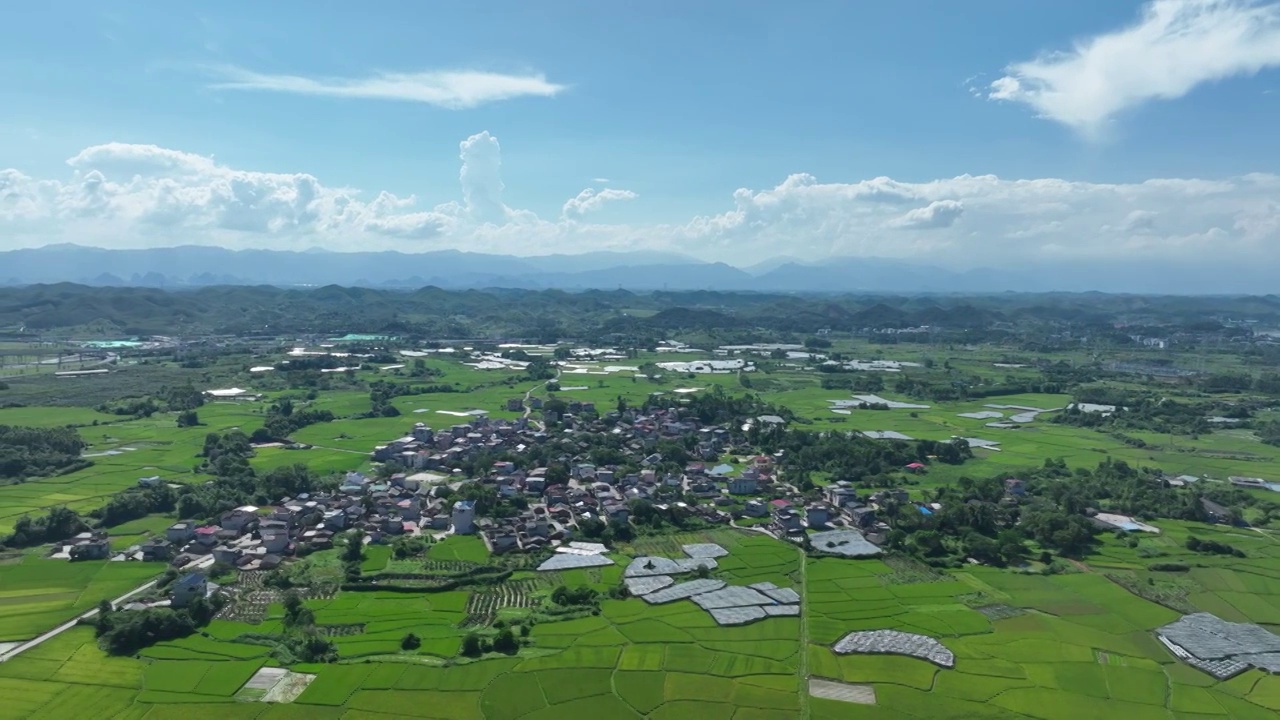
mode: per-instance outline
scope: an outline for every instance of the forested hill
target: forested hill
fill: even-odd
[[[212,246],[183,246],[142,249],[110,249],[67,244],[0,251],[0,285],[71,282],[110,287],[143,286],[169,289],[216,286],[270,284],[297,287],[316,287],[332,284],[401,289],[433,286],[454,289],[497,287],[531,289],[626,289],[637,291],[706,289],[716,291],[917,293],[922,292],[963,293],[1085,291],[1160,293],[1268,293],[1276,287],[1273,271],[1264,263],[1241,266],[1206,257],[1192,263],[1154,258],[1063,261],[1010,265],[997,255],[972,258],[991,265],[963,269],[923,258],[916,260],[876,257],[832,257],[817,261],[777,258],[747,267],[697,259],[677,253],[654,251],[601,251],[570,255],[519,256],[444,250],[417,252],[376,251],[334,252],[316,248],[300,251],[260,249],[235,250]]]
[[[627,291],[489,290],[448,290],[432,287],[406,291],[330,286],[313,289],[285,289],[268,286],[220,286],[183,290],[55,284],[0,288],[0,330],[12,335],[69,331],[109,335],[381,332],[442,338],[502,337],[531,338],[626,336],[662,336],[675,331],[703,331],[740,336],[759,330],[781,333],[811,333],[824,328],[836,331],[934,326],[954,330],[985,331],[1010,325],[1045,328],[1046,332],[1075,327],[1092,327],[1129,335],[1157,328],[1160,335],[1181,330],[1214,331],[1228,321],[1250,320],[1262,328],[1280,325],[1280,296],[1198,297],[1085,294],[912,295],[800,295],[696,291],[637,293]]]

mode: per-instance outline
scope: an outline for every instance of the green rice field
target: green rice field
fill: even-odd
[[[977,566],[947,572],[905,568],[896,560],[806,559],[798,548],[756,532],[726,530],[639,538],[614,548],[618,566],[541,575],[520,567],[500,590],[537,604],[558,584],[608,590],[620,582],[622,565],[637,555],[679,556],[682,542],[718,542],[730,550],[714,574],[736,585],[768,581],[803,593],[803,615],[723,628],[689,601],[654,606],[636,598],[602,600],[598,610],[559,620],[541,615],[518,654],[466,658],[459,654],[482,590],[411,593],[387,591],[347,592],[307,601],[319,627],[334,628],[339,663],[291,667],[317,677],[292,703],[248,702],[240,688],[260,667],[277,665],[269,647],[244,637],[280,631],[282,607],[273,603],[261,625],[216,620],[196,636],[152,645],[133,658],[108,657],[97,647],[91,628],[77,627],[0,666],[0,720],[80,716],[145,720],[209,717],[324,720],[653,718],[675,720],[1019,718],[1037,720],[1100,718],[1275,718],[1280,711],[1280,679],[1254,669],[1223,683],[1176,660],[1151,631],[1187,612],[1206,611],[1280,632],[1280,539],[1265,527],[1256,530],[1156,521],[1162,532],[1131,544],[1103,535],[1095,552],[1054,575]],[[930,404],[929,409],[831,412],[829,401],[850,398],[851,391],[823,390],[815,371],[775,364],[749,378],[750,392],[791,409],[813,430],[894,430],[918,438],[980,437],[1001,443],[960,466],[932,465],[925,476],[901,479],[916,496],[961,477],[1011,473],[1058,456],[1074,467],[1091,466],[1108,457],[1174,474],[1280,477],[1280,448],[1263,444],[1247,430],[1225,430],[1189,437],[1134,431],[1141,449],[1100,431],[1051,423],[1048,414],[1016,429],[987,428],[987,420],[958,417],[994,404],[1057,408],[1072,401],[1067,394],[1032,394]],[[404,434],[417,421],[441,428],[465,419],[452,414],[478,409],[506,418],[505,400],[525,394],[594,402],[605,411],[622,399],[635,406],[653,395],[678,403],[677,389],[722,387],[729,393],[747,392],[737,374],[635,378],[630,370],[598,375],[608,363],[582,363],[593,372],[562,375],[555,393],[508,370],[476,371],[452,359],[431,358],[437,381],[466,391],[393,398],[400,417],[356,418],[371,406],[367,390],[346,386],[319,394],[312,407],[331,410],[339,419],[301,429],[294,437],[311,449],[260,448],[251,462],[259,471],[302,462],[321,474],[368,468],[371,447]],[[218,402],[199,408],[200,427],[179,429],[172,414],[132,420],[78,406],[0,408],[0,424],[79,427],[93,466],[65,475],[0,486],[0,534],[22,516],[62,505],[86,512],[150,474],[179,484],[205,481],[193,470],[206,433],[260,427],[266,404]],[[28,639],[158,575],[158,564],[48,561],[35,552],[0,555],[0,642]],[[952,670],[900,656],[836,656],[829,647],[848,631],[894,629],[937,637],[958,658]],[[454,536],[431,545],[426,560],[456,563],[494,562],[478,537]],[[871,687],[875,704],[850,704],[808,695],[809,677]],[[164,529],[174,518],[150,516],[111,529],[112,547],[124,548]],[[960,372],[996,377],[991,351],[950,349],[950,362]],[[382,545],[366,549],[363,573],[413,568]],[[1245,557],[1195,555],[1183,543],[1190,534],[1242,548]],[[853,354],[919,361],[940,353],[936,349],[853,347]],[[488,616],[517,624],[530,618],[529,605],[510,602]],[[618,366],[699,357],[643,354]],[[1152,559],[1189,565],[1185,573],[1150,571]],[[217,382],[252,388],[252,376],[228,374]],[[408,632],[422,641],[413,652],[400,649]],[[916,402],[885,389],[887,399]],[[360,382],[380,376],[361,370]]]
[[[1255,669],[1223,683],[1176,660],[1150,632],[1181,614],[1126,589],[1112,578],[1130,575],[1153,593],[1174,589],[1194,608],[1280,630],[1280,547],[1271,537],[1246,530],[1159,523],[1163,533],[1140,542],[1194,568],[1174,579],[1148,571],[1137,549],[1109,538],[1076,572],[1056,575],[1025,574],[977,566],[961,571],[914,575],[880,560],[804,559],[797,548],[755,533],[724,531],[638,539],[620,555],[669,552],[683,542],[715,541],[731,550],[716,574],[735,584],[768,581],[804,589],[804,618],[774,618],[741,627],[721,627],[688,601],[654,606],[637,599],[603,601],[599,614],[534,625],[530,644],[514,656],[458,657],[468,591],[407,596],[389,592],[341,593],[333,599],[309,601],[320,625],[361,624],[362,632],[339,639],[343,659],[339,664],[295,666],[317,677],[294,702],[282,705],[237,700],[239,689],[260,666],[273,664],[263,647],[236,640],[253,627],[215,620],[205,635],[157,645],[136,658],[110,658],[95,647],[90,628],[77,628],[0,666],[0,687],[13,701],[0,705],[0,718],[54,718],[75,708],[93,707],[105,717],[386,718],[473,719],[562,718],[901,718],[1059,718],[1132,716],[1139,718],[1271,718],[1278,709],[1276,680]],[[940,639],[957,657],[953,670],[901,656],[836,656],[829,646],[848,631],[893,628]],[[854,705],[806,695],[808,676],[874,687],[875,705]],[[1245,548],[1247,558],[1205,559],[1182,548],[1181,540],[1191,531]],[[619,575],[575,571],[562,582],[610,585]],[[409,631],[423,638],[422,648],[409,654],[399,650],[399,639]],[[476,557],[465,544],[441,544],[452,558]]]
[[[98,561],[71,562],[45,559],[27,553],[14,561],[0,562],[0,641],[29,639],[96,606],[101,599],[119,597],[157,576],[164,568],[152,563],[133,563]]]

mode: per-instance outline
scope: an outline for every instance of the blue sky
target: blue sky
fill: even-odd
[[[195,4],[52,2],[11,8],[0,31],[0,168],[13,168],[0,184],[0,245],[25,246],[68,241],[110,246],[152,246],[199,242],[241,247],[432,250],[447,247],[519,254],[617,249],[668,250],[739,263],[787,254],[814,260],[834,255],[968,257],[1008,251],[1031,262],[1074,255],[1234,252],[1244,261],[1276,252],[1280,101],[1280,8],[1270,0],[1077,0],[1065,4],[1013,0],[777,3],[773,2],[552,2],[444,3],[231,2]]]

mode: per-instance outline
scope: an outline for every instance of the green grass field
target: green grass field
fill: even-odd
[[[432,545],[428,552],[428,557],[433,560],[454,561],[461,561],[483,563],[489,558],[489,553],[479,536],[452,535]]]

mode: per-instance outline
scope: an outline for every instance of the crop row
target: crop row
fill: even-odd
[[[277,589],[258,589],[238,592],[233,598],[217,615],[216,619],[258,624],[265,620],[270,604],[283,602],[283,592]],[[333,596],[333,591],[314,588],[300,588],[298,592],[301,598],[309,600],[328,599]]]
[[[532,593],[538,588],[539,581],[532,579],[507,582],[483,591],[474,593],[469,599],[466,607],[467,617],[462,621],[463,626],[487,625],[493,622],[499,610],[507,608],[533,608],[540,602]]]

